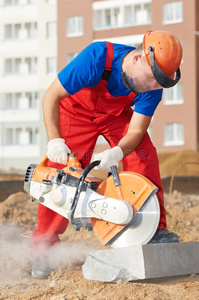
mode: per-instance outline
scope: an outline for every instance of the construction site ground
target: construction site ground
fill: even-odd
[[[116,283],[109,283],[90,281],[84,279],[82,272],[82,265],[90,251],[104,249],[93,232],[82,230],[78,232],[74,232],[70,225],[61,237],[62,243],[55,248],[52,254],[52,261],[58,265],[56,271],[52,272],[49,278],[41,280],[33,279],[30,275],[31,266],[33,258],[29,243],[29,238],[33,229],[37,222],[37,203],[32,203],[29,196],[22,189],[24,177],[16,174],[5,174],[0,174],[0,187],[1,191],[0,210],[0,300],[4,299],[15,300],[21,299],[60,300],[64,300],[68,299],[73,300],[79,299],[86,300],[118,299],[122,300],[133,299],[176,300],[187,299],[194,300],[199,299],[199,274],[191,274],[184,276],[169,278],[163,278],[132,282],[119,281]],[[165,194],[165,205],[167,214],[168,230],[176,232],[179,236],[181,242],[199,242],[199,152],[189,151],[181,151],[183,152],[159,154],[160,168]],[[173,174],[175,174],[171,190],[171,179]]]

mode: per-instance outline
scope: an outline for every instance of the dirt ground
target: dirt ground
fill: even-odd
[[[101,245],[94,233],[83,230],[79,232],[74,232],[69,224],[67,231],[61,236],[62,244],[55,248],[52,254],[52,259],[58,266],[55,272],[52,272],[49,278],[45,280],[38,280],[31,278],[30,271],[33,258],[29,243],[29,238],[34,227],[37,221],[37,203],[32,203],[28,195],[25,192],[21,191],[14,194],[12,194],[0,203],[0,300],[5,299],[13,300],[24,299],[57,300],[64,300],[68,299],[73,300],[80,299],[85,300],[118,299],[122,300],[133,299],[176,300],[187,299],[194,300],[199,299],[199,274],[193,274],[172,278],[154,279],[136,282],[127,282],[119,281],[115,284],[109,283],[91,281],[84,279],[82,272],[82,266],[89,252],[98,249],[105,249]],[[181,176],[181,180],[174,179],[172,192],[169,198],[169,180],[165,181],[165,205],[167,213],[168,230],[176,232],[179,236],[181,242],[190,242],[199,241],[199,153],[191,151],[184,151],[179,153],[163,154],[159,155],[161,175],[165,178],[174,174]],[[187,176],[193,176],[194,180],[186,180]]]

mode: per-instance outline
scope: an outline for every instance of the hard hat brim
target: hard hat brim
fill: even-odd
[[[165,74],[158,65],[155,60],[154,53],[154,47],[150,46],[148,48],[150,60],[150,66],[154,77],[158,83],[158,84],[164,88],[169,88],[174,86],[177,84],[181,77],[181,73],[179,67],[176,72],[176,76],[175,79],[173,79]]]

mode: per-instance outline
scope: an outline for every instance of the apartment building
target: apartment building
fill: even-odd
[[[183,45],[182,80],[174,87],[164,91],[163,98],[156,111],[149,130],[152,139],[159,152],[178,151],[186,149],[198,150],[199,124],[198,117],[199,113],[198,102],[199,88],[197,84],[198,79],[199,63],[197,56],[199,48],[199,2],[195,0],[100,0],[0,0],[0,169],[17,168],[25,169],[30,163],[38,163],[46,154],[47,137],[43,122],[41,104],[43,93],[53,80],[57,73],[68,63],[85,47],[94,41],[103,40],[137,46],[142,42],[143,34],[148,30],[163,30],[170,31],[177,35]],[[104,143],[102,138],[100,143]]]
[[[57,73],[57,4],[55,0],[1,0],[0,3],[0,169],[18,168],[24,169],[31,163],[39,163],[46,154],[47,135],[43,124],[41,104],[42,95],[46,89],[54,79]]]
[[[174,87],[170,89],[164,90],[163,98],[156,111],[149,130],[153,141],[156,147],[159,152],[178,151],[186,149],[198,150],[199,136],[199,122],[198,118],[199,114],[198,102],[199,88],[197,84],[198,79],[199,67],[197,55],[199,48],[199,2],[196,0],[135,0],[107,0],[95,1],[69,0],[67,1],[59,1],[58,6],[58,70],[62,69],[66,63],[68,63],[86,46],[90,43],[97,40],[105,40],[113,42],[136,46],[142,42],[142,38],[144,33],[149,30],[163,30],[172,32],[178,37],[183,46],[183,59],[181,67],[182,77],[181,81]]]

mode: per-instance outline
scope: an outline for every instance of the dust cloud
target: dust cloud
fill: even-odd
[[[0,224],[0,285],[4,284],[11,285],[15,284],[19,280],[19,276],[23,278],[23,277],[30,276],[31,268],[34,258],[34,256],[30,244],[30,233],[26,234],[23,229],[18,226],[8,222],[5,224]],[[56,269],[59,265],[65,266],[73,264],[78,265],[83,264],[89,252],[92,250],[90,246],[85,245],[84,243],[78,242],[75,244],[71,244],[65,240],[60,243],[54,245],[48,253],[49,257],[49,263],[51,267]]]

